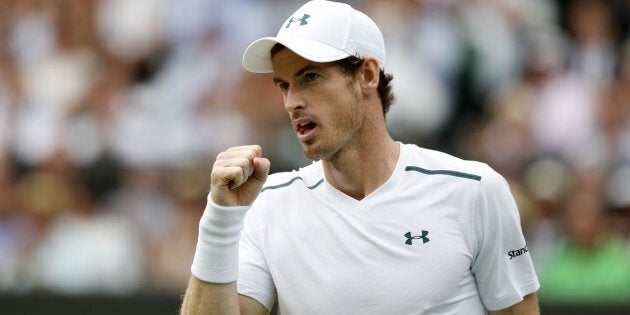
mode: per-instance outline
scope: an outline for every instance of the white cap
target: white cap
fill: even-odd
[[[378,60],[381,69],[385,66],[385,50],[383,36],[376,24],[365,14],[354,9],[348,4],[322,0],[314,0],[306,3],[288,18],[282,25],[276,37],[264,37],[253,42],[245,51],[242,62],[244,68],[251,72],[260,73],[267,73],[272,72],[270,50],[276,43],[280,43],[305,59],[319,63],[335,61],[352,56],[360,57],[373,56]]]

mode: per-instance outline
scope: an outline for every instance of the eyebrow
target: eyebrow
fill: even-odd
[[[301,68],[297,71],[295,73],[292,77],[296,77],[300,76],[306,72],[312,70],[317,70],[321,69],[321,67],[316,65],[310,64]],[[276,84],[283,82],[285,82],[285,81],[275,76],[273,78],[273,82]]]

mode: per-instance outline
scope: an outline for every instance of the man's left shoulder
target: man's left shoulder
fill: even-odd
[[[481,181],[488,176],[494,177],[500,175],[485,163],[479,161],[463,159],[445,152],[421,147],[414,145],[407,144],[404,148],[410,152],[410,158],[409,162],[410,166],[418,168],[419,171],[430,172],[435,172],[450,173],[454,175],[459,175],[473,180]]]

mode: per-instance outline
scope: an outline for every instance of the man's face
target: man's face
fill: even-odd
[[[274,55],[272,59],[274,82],[283,94],[285,108],[291,119],[293,127],[306,155],[312,159],[333,159],[344,150],[356,145],[360,131],[364,124],[365,111],[361,103],[361,91],[352,77],[346,74],[337,66],[331,63],[315,63],[305,59],[285,48]]]

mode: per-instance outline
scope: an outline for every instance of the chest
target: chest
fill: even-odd
[[[371,307],[386,307],[390,310],[403,306],[418,309],[450,300],[465,299],[476,294],[474,280],[469,268],[474,255],[471,244],[469,211],[466,207],[467,200],[430,196],[420,199],[417,195],[402,193],[367,205],[340,204],[315,197],[302,197],[298,200],[287,199],[285,204],[296,204],[279,213],[265,231],[264,250],[280,299],[296,296],[307,296],[313,307],[323,307],[319,302],[328,305],[333,301],[341,301],[345,305],[360,305],[367,311],[374,311]]]

